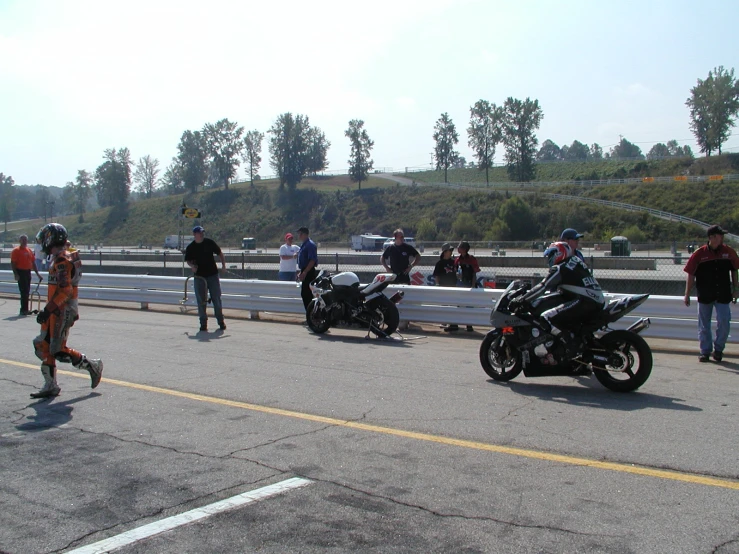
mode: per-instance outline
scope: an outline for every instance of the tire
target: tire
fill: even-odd
[[[636,390],[645,383],[650,376],[653,364],[653,359],[650,347],[642,337],[635,333],[625,330],[618,330],[607,333],[599,341],[605,348],[606,354],[609,358],[609,362],[605,364],[605,369],[598,369],[594,361],[593,366],[593,372],[598,381],[607,388],[616,392],[630,392]]]
[[[326,310],[322,309],[315,310],[316,306],[317,300],[313,298],[306,309],[306,321],[309,328],[316,334],[324,334],[330,327],[330,322]]]
[[[379,297],[379,304],[371,312],[373,315],[373,325],[370,326],[370,332],[379,337],[386,337],[391,335],[397,330],[399,323],[399,312],[396,304],[383,295]]]
[[[511,380],[520,374],[523,368],[519,353],[510,348],[500,331],[492,331],[487,334],[481,345],[479,355],[482,367],[488,376],[497,381],[507,381]]]

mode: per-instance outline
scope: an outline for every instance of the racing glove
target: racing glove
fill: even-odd
[[[38,313],[36,320],[38,324],[42,324],[46,322],[49,318],[51,314],[45,307],[42,311]]]

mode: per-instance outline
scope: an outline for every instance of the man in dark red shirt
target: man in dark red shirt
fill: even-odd
[[[714,360],[721,362],[723,355],[723,351],[729,334],[731,314],[729,302],[736,303],[739,292],[739,283],[737,273],[739,266],[739,258],[735,250],[723,243],[723,237],[726,232],[718,225],[713,225],[707,229],[708,243],[695,251],[689,259],[684,269],[687,274],[684,302],[686,306],[690,306],[690,291],[695,283],[697,289],[699,326],[700,362],[707,362],[712,351]],[[715,340],[712,341],[711,318],[714,307],[716,311],[716,321],[717,325]]]

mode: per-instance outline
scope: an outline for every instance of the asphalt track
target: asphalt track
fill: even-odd
[[[70,344],[105,360],[104,382],[92,392],[87,375],[66,366],[58,374],[63,393],[53,400],[28,400],[41,380],[30,342],[38,329],[33,318],[16,318],[17,299],[0,299],[0,460],[0,552],[106,551],[105,540],[119,541],[120,552],[739,552],[739,356],[734,344],[723,363],[698,364],[693,343],[655,342],[655,367],[651,378],[637,393],[622,395],[605,390],[592,378],[517,379],[507,385],[489,381],[476,360],[481,332],[447,336],[432,328],[411,328],[405,341],[368,341],[360,330],[336,330],[318,337],[287,317],[266,321],[229,319],[226,332],[197,333],[197,318],[172,311],[148,312],[82,305],[82,318],[71,331]]]

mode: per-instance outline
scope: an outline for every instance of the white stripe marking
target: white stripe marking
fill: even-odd
[[[198,520],[248,504],[269,498],[297,488],[304,487],[312,482],[309,480],[296,477],[261,488],[234,496],[215,503],[155,522],[143,526],[104,540],[67,552],[67,554],[101,554],[111,552],[120,548]]]

